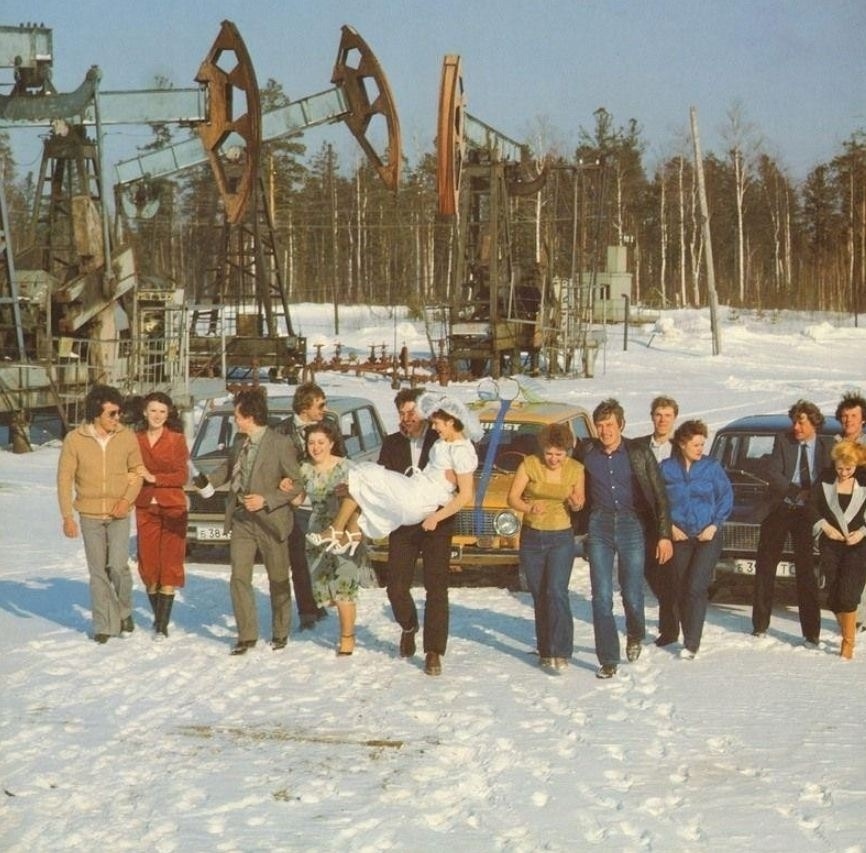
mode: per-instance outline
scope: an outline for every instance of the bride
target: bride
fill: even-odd
[[[474,499],[474,473],[478,465],[477,454],[470,438],[480,438],[481,428],[476,418],[460,400],[443,394],[427,393],[418,398],[417,408],[440,436],[431,448],[428,464],[423,470],[414,470],[411,477],[391,471],[375,463],[360,463],[351,467],[348,474],[348,494],[327,530],[306,536],[312,545],[323,547],[332,553],[354,553],[364,535],[370,538],[383,538],[400,526],[420,523],[424,530],[433,531],[441,521],[455,514]]]

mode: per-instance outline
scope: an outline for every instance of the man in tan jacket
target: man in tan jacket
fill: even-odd
[[[128,563],[130,527],[130,513],[141,486],[139,472],[142,461],[138,442],[133,432],[120,423],[122,397],[117,389],[103,385],[92,386],[85,400],[85,421],[65,436],[58,466],[57,487],[64,536],[75,539],[80,533],[74,512],[78,513],[88,567],[94,635],[95,642],[106,643],[109,637],[134,630],[132,616],[132,579]]]

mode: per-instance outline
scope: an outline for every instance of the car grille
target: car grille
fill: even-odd
[[[723,550],[740,554],[756,554],[760,533],[760,525],[737,523],[726,523],[723,528],[724,539]],[[791,538],[787,535],[783,549],[783,554],[787,556],[793,556],[793,548]]]
[[[220,516],[224,516],[226,505],[226,492],[217,492],[209,498],[205,498],[197,491],[188,491],[187,494],[189,498],[190,505],[189,510],[192,513],[197,513],[214,514]]]
[[[497,513],[490,511],[482,511],[481,516],[481,527],[480,531],[476,531],[476,512],[473,508],[472,510],[463,510],[457,513],[455,525],[454,535],[465,536],[492,536],[496,535],[494,528],[494,520]]]

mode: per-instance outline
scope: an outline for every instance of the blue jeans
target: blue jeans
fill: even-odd
[[[597,658],[601,664],[616,665],[620,660],[620,641],[613,613],[613,579],[614,557],[618,557],[618,577],[625,614],[628,641],[642,641],[645,635],[644,597],[643,593],[645,548],[645,539],[641,520],[634,512],[591,511],[585,550],[590,568],[593,622]]]
[[[714,568],[720,557],[722,546],[722,534],[720,529],[712,539],[706,543],[693,538],[683,541],[674,542],[670,570],[674,573],[677,607],[682,628],[684,646],[693,652],[697,652],[700,645],[708,601],[708,591]]]
[[[535,624],[538,650],[540,657],[552,657],[571,658],[573,651],[573,641],[574,629],[569,596],[569,584],[574,558],[574,535],[571,528],[560,531],[539,531],[525,525],[521,531],[519,555],[520,567],[525,577],[534,602]]]

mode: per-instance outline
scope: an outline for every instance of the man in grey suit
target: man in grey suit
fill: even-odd
[[[210,486],[230,483],[226,507],[225,528],[231,535],[230,546],[231,568],[230,591],[238,633],[237,642],[231,651],[231,655],[242,655],[255,646],[258,638],[258,617],[252,580],[256,551],[260,552],[269,578],[272,615],[272,649],[285,649],[291,625],[291,594],[287,540],[293,525],[293,511],[290,503],[299,491],[284,492],[279,489],[280,481],[286,477],[299,484],[300,476],[295,449],[290,439],[268,427],[267,397],[263,389],[256,387],[238,391],[234,401],[234,416],[240,438],[234,442],[227,460],[209,476]]]
[[[799,616],[802,633],[807,643],[818,644],[820,632],[820,609],[818,584],[814,565],[812,535],[812,519],[809,506],[812,486],[817,482],[823,469],[831,464],[828,446],[817,433],[825,418],[814,403],[800,399],[787,412],[793,428],[777,436],[767,469],[768,498],[762,522],[756,557],[752,618],[753,636],[763,637],[769,626],[772,610],[775,577],[787,534],[791,535],[794,553]]]

